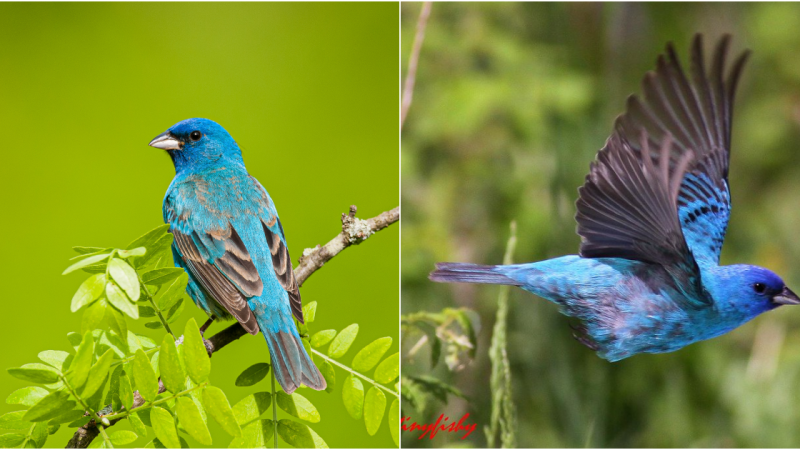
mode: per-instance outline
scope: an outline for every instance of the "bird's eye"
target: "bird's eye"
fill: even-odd
[[[201,139],[202,137],[202,133],[199,131],[195,130],[190,133],[190,139],[195,142]]]
[[[753,286],[754,290],[758,293],[760,294],[765,292],[766,288],[765,284],[761,283],[755,283]]]

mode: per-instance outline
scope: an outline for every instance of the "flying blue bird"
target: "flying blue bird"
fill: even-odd
[[[166,193],[163,204],[163,217],[174,237],[172,248],[175,264],[189,274],[187,293],[210,317],[203,330],[215,319],[236,319],[247,332],[254,335],[261,331],[267,341],[276,378],[285,392],[291,393],[302,384],[317,390],[326,388],[326,382],[304,348],[293,319],[304,322],[299,288],[293,272],[284,232],[274,204],[264,187],[246,171],[240,148],[226,130],[211,120],[195,118],[179,122],[152,140],[149,145],[167,151],[174,165],[176,174]]]
[[[695,342],[719,336],[778,306],[800,304],[800,298],[784,284],[779,276],[764,268],[743,264],[720,266],[719,257],[730,214],[728,175],[734,93],[749,52],[742,53],[726,71],[729,36],[720,39],[708,68],[704,59],[702,37],[698,34],[693,41],[689,74],[683,70],[672,44],[667,44],[666,53],[658,58],[655,71],[647,73],[642,83],[644,97],[630,96],[625,113],[617,118],[612,134],[592,164],[576,204],[577,233],[581,236],[580,253],[533,263],[490,266],[456,263],[439,263],[429,278],[434,281],[514,285],[557,304],[563,314],[579,319],[575,337],[607,360],[616,361],[640,353],[668,353]]]

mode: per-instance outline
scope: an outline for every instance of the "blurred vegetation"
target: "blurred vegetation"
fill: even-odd
[[[432,284],[426,277],[438,260],[494,264],[501,263],[511,220],[518,221],[516,261],[534,261],[577,252],[579,242],[573,219],[577,190],[629,94],[639,91],[639,82],[668,41],[674,41],[684,61],[694,32],[705,33],[707,48],[723,33],[733,33],[733,51],[754,50],[737,93],[730,178],[734,205],[721,263],[744,262],[766,266],[782,275],[789,286],[800,286],[800,243],[796,231],[800,218],[797,196],[800,183],[800,59],[795,57],[800,41],[800,5],[781,3],[694,4],[641,3],[449,3],[434,4],[421,54],[414,98],[402,135],[402,313],[436,312],[446,308],[472,308],[480,318],[475,357],[460,371],[439,363],[432,371],[429,345],[403,360],[403,377],[431,376],[453,385],[468,399],[455,396],[417,408],[404,404],[403,413],[420,423],[433,421],[442,413],[458,418],[468,411],[481,428],[491,422],[491,402],[489,345],[497,307],[498,286]],[[800,308],[780,308],[724,336],[668,354],[638,356],[611,364],[573,340],[567,320],[554,306],[518,289],[512,289],[508,306],[507,349],[519,426],[516,436],[518,446],[673,447],[797,447],[800,443]],[[403,435],[403,446],[484,446],[484,434],[475,432],[464,442],[459,434],[440,433],[432,440]],[[403,3],[401,10],[402,65],[405,72],[420,3]],[[419,341],[419,331],[404,328],[403,356]]]

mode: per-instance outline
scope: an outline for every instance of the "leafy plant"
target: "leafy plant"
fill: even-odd
[[[467,308],[446,308],[439,312],[420,311],[401,316],[401,330],[405,339],[416,340],[416,342],[404,357],[410,359],[417,358],[423,348],[427,348],[430,356],[430,369],[433,370],[438,365],[443,349],[445,354],[444,359],[448,371],[455,372],[462,370],[474,358],[477,347],[477,336],[480,326],[479,318],[475,313]],[[433,376],[404,376],[401,384],[403,403],[419,411],[425,411],[431,399],[436,399],[442,403],[447,403],[447,395],[464,396],[457,388]]]
[[[301,394],[276,391],[273,374],[271,391],[254,392],[231,407],[224,392],[209,382],[212,368],[209,350],[194,319],[189,320],[180,337],[170,327],[183,312],[188,275],[181,269],[172,267],[170,249],[172,238],[166,224],[150,231],[124,248],[74,247],[78,255],[63,274],[81,270],[90,274],[72,298],[71,311],[83,311],[80,331],[67,334],[75,353],[51,350],[38,353],[41,362],[7,370],[12,376],[35,384],[13,392],[6,401],[22,409],[0,416],[0,447],[40,447],[62,426],[84,430],[72,439],[80,439],[95,429],[103,439],[91,440],[90,448],[128,445],[153,432],[148,448],[187,448],[186,435],[205,445],[224,445],[212,439],[207,424],[209,417],[233,438],[229,447],[264,447],[278,444],[278,438],[295,447],[328,448],[324,440],[305,423],[320,423],[321,417],[313,403]],[[377,339],[356,353],[351,367],[337,360],[345,355],[357,336],[357,323],[339,332],[326,330],[309,337],[308,325],[314,322],[318,305],[313,301],[303,307],[306,325],[298,324],[305,344],[327,381],[329,394],[336,389],[334,365],[350,373],[342,388],[345,408],[355,418],[364,418],[368,434],[375,435],[387,408],[385,393],[395,397],[388,420],[394,441],[398,443],[397,403],[398,353],[381,360],[391,344],[391,337]],[[270,375],[270,363],[258,362],[239,374],[236,386],[253,386]],[[160,343],[128,330],[128,320],[146,320],[145,327],[165,331]],[[108,429],[120,420],[128,420],[133,431]],[[278,420],[276,406],[295,418]],[[311,347],[321,347],[331,342],[327,355]],[[272,406],[272,419],[261,418]],[[375,368],[374,380],[363,375]],[[364,396],[362,379],[370,388]],[[361,398],[353,388],[361,385]]]

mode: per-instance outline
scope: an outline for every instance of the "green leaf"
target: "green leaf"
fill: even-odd
[[[270,392],[257,392],[240,400],[232,409],[234,415],[240,426],[244,426],[260,417],[266,410],[270,408],[272,396]]]
[[[126,374],[122,374],[119,379],[119,396],[122,403],[122,406],[129,410],[132,406],[134,401],[134,393],[131,385],[130,380]]]
[[[140,394],[146,401],[154,401],[158,393],[158,379],[149,360],[143,350],[140,349],[136,351],[132,367],[133,378]],[[122,386],[122,378],[121,380],[121,388]]]
[[[317,307],[317,303],[318,302],[314,301],[309,303],[302,307],[303,318],[306,325],[314,322]]]
[[[186,383],[186,376],[183,370],[173,336],[168,333],[166,333],[162,342],[158,364],[161,378],[167,390],[173,393],[177,393],[185,389]]]
[[[141,247],[152,248],[152,244],[156,242],[165,235],[166,235],[170,225],[168,224],[162,224],[149,231],[135,240],[130,243],[125,249],[131,249]]]
[[[353,360],[353,369],[360,372],[366,372],[375,367],[386,352],[391,347],[392,341],[392,337],[384,337],[376,340],[366,346],[356,354]]]
[[[182,274],[186,273],[182,268],[172,267],[167,268],[155,269],[144,273],[141,275],[143,284],[159,286],[176,279]]]
[[[91,421],[91,417],[89,416],[84,416],[79,419],[72,422],[67,425],[68,428],[78,428],[83,426]]]
[[[29,386],[15,391],[6,398],[6,403],[12,405],[20,405],[22,406],[31,407],[43,398],[50,392],[43,388],[34,386]]]
[[[17,432],[21,431],[26,434],[31,427],[31,423],[21,419],[25,415],[26,411],[15,411],[4,414],[0,417],[0,433],[9,432]]]
[[[148,250],[144,256],[136,257],[130,259],[135,268],[139,268],[146,267],[159,260],[169,249],[173,241],[173,235],[166,233],[159,237],[158,240],[153,243],[146,246]]]
[[[111,253],[104,253],[98,255],[90,256],[79,261],[73,264],[66,269],[61,275],[65,275],[74,271],[82,268],[99,262],[107,258]]]
[[[55,434],[60,428],[60,424],[56,423],[54,423],[52,419],[51,421],[47,423],[47,433],[50,435]]]
[[[90,304],[97,299],[98,299],[103,292],[106,282],[104,274],[100,273],[91,276],[82,283],[73,297],[71,303],[71,311],[75,312],[84,306]]]
[[[243,371],[237,378],[234,385],[242,387],[251,386],[263,380],[269,372],[270,368],[270,364],[266,363],[256,363]]]
[[[155,317],[156,313],[154,309],[148,306],[139,304],[141,305],[138,305],[139,313],[140,317]]]
[[[336,335],[336,330],[332,329],[323,330],[316,333],[311,337],[310,342],[311,346],[315,348],[321,347],[331,342]]]
[[[94,253],[98,253],[112,250],[109,248],[93,247],[77,246],[73,246],[72,249],[80,255],[85,255]]]
[[[29,443],[35,448],[42,448],[47,440],[49,435],[48,430],[48,424],[44,422],[40,422],[35,425],[31,431],[29,438]]]
[[[392,403],[389,410],[389,414],[387,418],[388,425],[393,440],[395,444],[399,446],[399,433],[400,429],[399,410],[399,402],[396,398]]]
[[[276,402],[279,407],[290,415],[311,423],[318,423],[320,420],[320,414],[314,405],[304,397],[296,392],[290,395],[283,392],[277,392]]]
[[[203,403],[208,414],[229,434],[233,436],[241,436],[241,429],[234,415],[226,397],[222,390],[213,386],[209,386],[204,389],[202,395],[203,399]]]
[[[69,399],[70,395],[65,391],[57,391],[51,393],[40,400],[26,412],[22,419],[27,421],[34,422],[46,421],[57,417],[74,408],[77,403]]]
[[[81,328],[81,333],[77,336],[81,336],[87,332],[100,328],[105,318],[106,312],[108,305],[107,301],[103,297],[100,300],[93,303],[84,310],[82,317]]]
[[[207,445],[212,445],[212,439],[206,424],[197,407],[191,398],[184,396],[176,399],[175,411],[182,426],[190,436],[202,444]]]
[[[326,382],[326,387],[325,391],[329,393],[333,392],[335,389],[336,378],[334,369],[332,365],[326,360],[322,360],[322,362],[317,365]]]
[[[313,437],[310,432],[309,427],[304,424],[288,419],[281,419],[278,423],[278,434],[287,444],[300,448],[313,448],[315,445]]]
[[[205,346],[194,317],[187,322],[184,333],[183,355],[185,364],[184,365],[192,381],[199,384],[207,380],[210,372],[210,360]]]
[[[375,435],[379,428],[385,411],[386,403],[386,398],[382,391],[374,386],[369,389],[366,395],[364,403],[364,418],[368,435]]]
[[[146,248],[144,247],[139,247],[129,250],[120,250],[118,251],[118,255],[122,258],[127,258],[137,256],[141,256],[145,254],[146,254]]]
[[[70,357],[72,356],[70,353],[62,351],[52,350],[47,350],[39,353],[38,356],[40,360],[62,372],[68,367],[72,360]]]
[[[127,324],[123,315],[115,308],[106,308],[105,313],[104,321],[112,331],[116,334],[119,339],[116,343],[122,347],[123,355],[127,355],[129,351],[129,348],[127,344],[127,340],[123,340],[123,337],[127,337],[128,331]],[[106,337],[110,342],[112,338]]]
[[[388,384],[399,376],[399,352],[389,356],[382,362],[378,366],[375,371],[375,380],[381,383]]]
[[[186,297],[179,297],[177,302],[165,313],[165,317],[168,323],[173,323],[178,319],[184,308],[185,303],[184,298]]]
[[[111,277],[124,292],[131,301],[138,301],[140,294],[140,287],[137,273],[130,265],[121,259],[113,258],[108,265],[108,272]]]
[[[153,353],[150,358],[150,363],[158,379],[160,376],[159,360],[160,358],[160,350]]]
[[[168,448],[180,448],[181,444],[178,437],[174,419],[168,411],[155,405],[151,410],[150,415],[150,420],[156,437]]]
[[[0,435],[0,448],[12,448],[17,447],[21,444],[27,439],[27,434],[11,433]]]
[[[340,358],[347,352],[355,339],[358,333],[359,328],[358,324],[352,324],[341,331],[333,340],[328,351],[328,355],[334,358]]]
[[[249,448],[267,448],[272,446],[272,442],[270,442],[273,436],[273,429],[274,431],[273,421],[269,419],[263,419],[251,423],[242,429],[243,436],[240,439],[242,443],[238,447]]]
[[[343,402],[348,413],[355,419],[360,419],[362,416],[364,404],[364,390],[363,385],[359,379],[352,375],[349,375],[345,380],[342,387]]]
[[[153,322],[148,322],[144,324],[146,328],[153,329],[160,329],[164,328],[163,323],[159,321],[151,321]]]
[[[90,369],[86,383],[81,396],[84,397],[91,397],[97,390],[103,386],[104,381],[107,377],[112,362],[114,358],[114,351],[110,349],[104,353]]]
[[[62,414],[49,421],[50,424],[58,424],[69,423],[81,418],[84,417],[85,413],[82,409],[73,409]]]
[[[136,434],[142,437],[147,437],[147,430],[144,424],[136,411],[133,413],[129,414],[128,419],[132,428]]]
[[[184,294],[188,281],[188,275],[184,272],[177,277],[174,281],[165,287],[160,289],[154,300],[159,309],[163,311],[170,309]]]
[[[106,283],[106,297],[109,303],[125,314],[133,319],[137,319],[139,318],[137,306],[131,302],[122,290],[113,283]]]
[[[94,349],[94,339],[91,331],[87,331],[84,335],[81,344],[78,349],[71,365],[71,374],[69,378],[70,383],[74,389],[78,389],[85,383],[92,365]]]
[[[27,381],[43,384],[54,383],[59,379],[56,371],[51,367],[37,363],[29,363],[31,364],[26,364],[19,368],[13,368],[7,369],[8,373],[16,378]]]
[[[314,448],[324,449],[328,449],[329,448],[327,444],[314,430],[309,427],[310,428],[308,428],[314,442]]]
[[[109,438],[113,445],[126,445],[132,443],[138,439],[137,434],[131,431],[125,430],[120,431],[116,431],[109,434]]]

